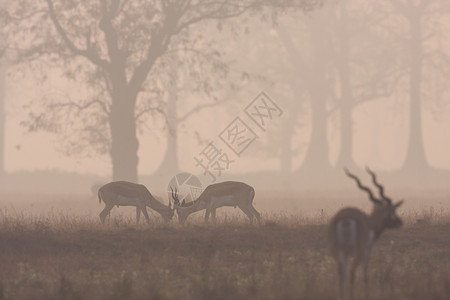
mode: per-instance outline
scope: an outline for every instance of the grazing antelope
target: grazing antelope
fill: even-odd
[[[255,193],[253,187],[241,182],[228,181],[215,184],[209,185],[196,200],[189,204],[181,203],[178,197],[177,192],[172,190],[172,197],[174,201],[174,206],[177,213],[180,224],[184,224],[188,216],[191,214],[201,210],[206,209],[205,218],[206,223],[208,220],[211,213],[213,223],[216,221],[216,210],[217,208],[226,206],[239,207],[247,216],[252,223],[255,216],[259,224],[260,222],[260,213],[254,208],[252,203]]]
[[[375,174],[370,169],[366,167],[367,172],[371,175],[373,183],[378,189],[380,198],[376,198],[370,189],[362,185],[358,178],[345,169],[345,173],[351,178],[355,180],[358,187],[367,193],[370,199],[374,205],[372,213],[368,215],[356,208],[344,208],[337,213],[330,222],[329,229],[329,243],[332,255],[337,262],[340,282],[340,291],[341,299],[346,299],[349,292],[347,273],[347,262],[350,258],[354,258],[350,268],[350,299],[353,299],[353,286],[355,278],[355,272],[359,264],[362,262],[366,299],[368,295],[368,283],[367,270],[370,253],[371,248],[374,242],[378,239],[385,229],[402,227],[402,220],[396,215],[396,210],[404,201],[393,204],[391,199],[385,196],[383,186],[378,183]]]
[[[174,214],[174,210],[170,202],[168,207],[167,206],[155,199],[144,185],[140,184],[137,184],[125,181],[117,181],[106,184],[99,188],[98,192],[99,204],[103,200],[105,207],[99,215],[101,222],[104,223],[106,217],[114,206],[136,206],[136,223],[139,223],[141,210],[146,218],[147,223],[149,223],[149,217],[145,206],[147,206],[158,212],[167,223],[171,220]]]

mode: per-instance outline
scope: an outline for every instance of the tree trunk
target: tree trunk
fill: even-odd
[[[352,92],[350,82],[350,71],[349,48],[349,35],[347,23],[348,19],[347,17],[345,3],[341,3],[338,11],[339,37],[338,41],[339,45],[338,49],[337,62],[341,93],[340,98],[340,151],[336,166],[340,168],[343,167],[354,168],[353,153],[353,124],[352,120],[353,100]]]
[[[177,104],[177,93],[171,88],[168,98],[167,115],[167,121],[168,125],[167,132],[167,145],[164,157],[158,169],[155,173],[159,175],[163,175],[166,174],[172,176],[179,172],[178,155],[178,143],[177,139],[178,133],[178,127]]]
[[[169,92],[167,102],[167,145],[164,157],[158,169],[155,173],[159,175],[163,175],[166,174],[170,176],[174,176],[179,172],[178,153],[178,140],[177,142],[179,121],[177,111],[178,89],[178,55],[173,54],[170,64],[170,80],[168,90]]]
[[[301,169],[308,174],[314,174],[318,176],[323,176],[331,167],[329,160],[329,152],[327,136],[327,130],[328,118],[326,105],[328,96],[326,92],[330,90],[329,84],[326,79],[326,73],[327,61],[330,54],[330,46],[328,37],[329,33],[325,30],[327,21],[330,16],[329,8],[324,8],[315,13],[309,26],[312,46],[313,57],[311,66],[309,70],[304,69],[304,78],[307,78],[307,83],[311,99],[311,137],[309,146]]]
[[[136,133],[136,126],[134,109],[137,96],[137,92],[127,93],[127,88],[122,88],[124,89],[113,92],[110,118],[111,142],[112,176],[114,181],[124,180],[138,183],[138,174],[137,170],[138,162],[138,157],[137,153],[138,149],[138,141]]]
[[[291,109],[289,109],[289,114],[286,119],[283,125],[281,140],[281,147],[280,168],[283,173],[292,173],[292,142],[293,136],[295,132],[295,126],[299,116],[299,109],[300,105],[296,105],[295,101],[300,102],[300,94],[298,91],[294,91],[295,99],[292,104]]]
[[[307,173],[320,175],[327,171],[330,167],[328,154],[327,127],[326,94],[324,91],[324,86],[318,82],[315,82],[313,86],[310,87],[311,103],[311,137],[307,152],[301,169]]]
[[[337,167],[341,168],[342,167],[353,168],[355,164],[354,163],[352,155],[353,151],[353,133],[352,112],[352,108],[348,98],[347,99],[343,98],[340,115],[341,119],[340,132],[340,137],[341,143],[340,152],[337,163]]]
[[[326,50],[323,44],[324,35],[322,22],[324,18],[323,12],[319,16],[315,15],[313,20],[310,25],[310,33],[313,46],[314,57],[311,64],[302,58],[302,54],[297,50],[288,32],[280,25],[278,31],[280,38],[284,42],[285,47],[298,71],[299,78],[304,81],[310,95],[311,107],[311,138],[304,161],[299,171],[304,171],[310,174],[312,172],[319,175],[330,169],[329,159],[328,155],[327,126],[326,96],[327,83],[325,79],[325,66],[323,60],[327,58],[324,54]]]
[[[429,167],[426,159],[423,141],[421,105],[422,62],[423,58],[421,20],[420,15],[416,14],[413,11],[408,17],[410,25],[411,38],[410,43],[410,65],[410,91],[409,130],[409,140],[406,158],[403,165],[403,169],[416,172],[423,170]]]
[[[383,120],[381,117],[381,114],[377,113],[379,114],[374,114],[374,119],[370,126],[370,133],[371,137],[369,158],[370,162],[367,162],[372,166],[373,162],[377,162],[382,165],[384,162],[383,158],[381,154],[382,137],[380,132],[380,128],[379,124],[382,124]]]

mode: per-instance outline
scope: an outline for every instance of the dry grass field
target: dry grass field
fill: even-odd
[[[169,224],[165,224],[154,214],[150,225],[145,224],[135,225],[133,210],[114,209],[106,225],[100,225],[97,215],[102,208],[94,199],[88,207],[76,210],[77,198],[61,197],[45,206],[30,206],[29,202],[16,200],[16,205],[2,203],[0,207],[0,299],[337,299],[338,291],[335,263],[329,255],[325,238],[328,220],[335,210],[319,210],[303,215],[296,212],[277,211],[261,208],[264,201],[259,201],[264,220],[262,225],[249,225],[240,212],[234,210],[218,215],[220,221],[215,225],[201,223],[201,213],[194,216],[187,226],[179,226],[175,219]],[[450,299],[450,214],[446,207],[405,209],[401,215],[405,222],[404,228],[385,232],[374,246],[369,268],[371,299]],[[356,295],[362,297],[362,281],[358,272]],[[73,207],[60,208],[59,202],[72,203]]]

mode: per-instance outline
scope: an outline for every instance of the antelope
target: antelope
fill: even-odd
[[[355,271],[361,262],[363,266],[364,285],[366,299],[368,295],[368,283],[367,270],[371,247],[380,236],[385,229],[398,228],[402,226],[402,221],[396,214],[396,209],[403,204],[403,200],[393,204],[392,200],[385,195],[383,186],[377,182],[376,174],[366,167],[366,170],[372,178],[373,183],[378,189],[380,198],[376,198],[370,189],[362,185],[359,179],[345,168],[346,175],[355,180],[358,187],[367,193],[371,202],[373,203],[373,212],[369,215],[356,208],[347,207],[340,210],[332,219],[329,226],[329,242],[331,253],[338,265],[338,270],[341,299],[346,299],[348,293],[347,266],[348,259],[353,258],[350,270],[350,299],[353,299],[353,288],[355,277]]]
[[[212,220],[215,224],[216,218],[216,210],[217,208],[226,206],[239,207],[247,216],[252,223],[255,216],[259,224],[260,222],[260,213],[254,208],[252,203],[255,193],[253,187],[241,182],[228,181],[215,184],[209,185],[196,200],[190,203],[184,203],[184,199],[181,205],[176,190],[174,191],[171,187],[172,193],[172,197],[174,201],[174,206],[178,216],[179,223],[184,224],[188,216],[193,213],[206,209],[205,217],[204,219],[207,223],[211,214]]]
[[[99,188],[98,193],[99,204],[103,200],[105,207],[99,215],[101,222],[104,223],[106,217],[114,206],[136,206],[136,223],[139,223],[141,210],[142,211],[148,224],[150,220],[146,208],[148,206],[160,214],[166,222],[169,222],[172,218],[174,214],[174,210],[170,202],[168,207],[167,206],[155,199],[144,185],[140,184],[137,184],[125,181],[114,181],[106,184]]]

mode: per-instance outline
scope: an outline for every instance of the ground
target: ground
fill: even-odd
[[[200,213],[192,218],[187,226],[179,226],[176,221],[165,225],[157,215],[153,214],[151,224],[134,225],[133,209],[114,209],[107,225],[100,225],[97,215],[103,207],[92,199],[92,206],[83,208],[94,213],[83,215],[82,210],[68,209],[62,213],[58,209],[58,201],[73,203],[85,201],[68,195],[54,201],[52,205],[23,211],[20,205],[14,208],[9,204],[0,208],[0,299],[336,299],[338,290],[336,264],[329,255],[326,240],[327,222],[335,211],[319,210],[308,215],[301,215],[294,211],[282,212],[259,208],[263,214],[263,225],[250,225],[238,211],[233,209],[218,215],[219,221],[217,225],[203,224]],[[446,207],[431,207],[425,210],[416,209],[404,210],[401,215],[405,222],[404,228],[385,232],[373,247],[369,270],[371,299],[450,299],[450,215]],[[362,282],[358,272],[356,295],[362,296]]]

